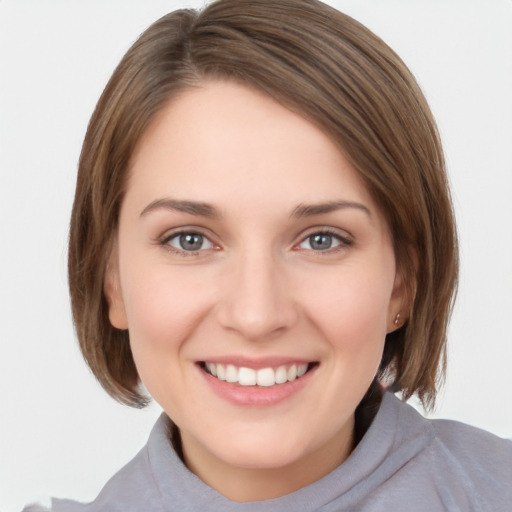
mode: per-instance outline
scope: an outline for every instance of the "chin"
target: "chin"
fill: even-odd
[[[256,442],[248,443],[246,439],[239,442],[235,443],[230,443],[230,448],[227,453],[223,452],[216,455],[220,458],[223,459],[225,463],[241,469],[264,470],[269,470],[283,468],[292,465],[305,457],[304,446],[300,447],[284,446],[281,439],[274,442]]]

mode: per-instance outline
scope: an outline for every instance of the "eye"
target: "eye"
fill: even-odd
[[[349,246],[352,242],[348,239],[334,233],[328,232],[315,232],[304,238],[298,246],[300,249],[311,250],[319,252],[324,252],[344,246]]]
[[[208,238],[201,234],[196,232],[180,232],[172,235],[165,239],[163,243],[170,246],[178,251],[187,252],[196,252],[213,248],[213,243]]]

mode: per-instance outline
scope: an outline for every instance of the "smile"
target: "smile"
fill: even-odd
[[[267,367],[256,369],[241,366],[239,367],[232,364],[224,364],[207,362],[203,362],[200,367],[207,373],[221,381],[224,381],[242,386],[249,386],[270,387],[287,383],[292,382],[305,375],[314,363],[310,364],[306,363],[301,364],[281,365],[275,368],[271,367]]]

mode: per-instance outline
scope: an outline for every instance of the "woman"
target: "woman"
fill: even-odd
[[[506,510],[511,497],[512,444],[459,424],[426,421],[384,389],[401,392],[405,400],[416,393],[427,407],[433,403],[444,362],[446,328],[457,280],[457,242],[441,147],[432,115],[410,72],[391,49],[357,22],[316,1],[218,1],[198,14],[188,11],[173,12],[150,27],[126,54],[106,88],[91,120],[82,151],[70,233],[69,278],[75,324],[84,356],[103,387],[120,402],[141,407],[148,401],[140,382],[164,410],[145,449],[109,482],[95,502],[87,506],[61,501],[54,502],[54,510],[219,510],[397,510]]]

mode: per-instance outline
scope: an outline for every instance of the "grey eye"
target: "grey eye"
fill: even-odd
[[[178,234],[172,237],[168,241],[169,245],[183,251],[198,251],[212,248],[213,246],[212,242],[202,235],[198,233],[184,233]]]
[[[300,246],[303,249],[308,249],[316,251],[325,251],[341,245],[341,240],[336,236],[326,233],[316,233],[311,235],[304,239]]]

